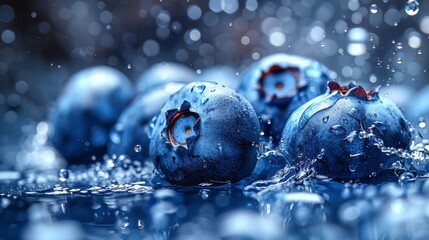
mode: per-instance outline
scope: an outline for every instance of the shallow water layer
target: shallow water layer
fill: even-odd
[[[112,166],[110,170],[103,169],[110,160],[85,167],[77,167],[61,171],[26,172],[4,171],[0,173],[0,230],[3,239],[61,239],[65,236],[69,239],[270,239],[423,239],[429,236],[429,230],[425,227],[429,222],[429,208],[427,202],[429,191],[429,180],[422,177],[405,179],[398,182],[389,182],[377,185],[370,185],[359,183],[339,183],[316,175],[311,170],[300,170],[286,167],[270,179],[251,183],[231,184],[216,186],[208,184],[195,187],[169,186],[152,174],[153,167],[149,164],[138,170],[140,181],[125,182],[117,179],[124,179],[121,165]],[[97,170],[108,176],[102,181],[98,180],[94,182],[91,176]],[[133,166],[130,170],[136,172]]]

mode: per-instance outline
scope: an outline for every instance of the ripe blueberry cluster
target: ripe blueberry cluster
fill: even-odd
[[[284,160],[276,161],[275,168],[281,168],[281,164],[312,165],[319,174],[340,180],[359,180],[389,169],[398,156],[385,152],[386,147],[408,150],[411,137],[408,124],[401,112],[392,102],[379,96],[377,91],[366,92],[363,88],[352,83],[347,87],[330,80],[333,74],[325,67],[314,60],[283,54],[275,54],[264,58],[249,67],[238,80],[230,68],[214,67],[209,74],[197,75],[187,67],[172,63],[160,63],[147,70],[137,81],[137,96],[127,78],[115,70],[107,67],[96,67],[83,70],[72,76],[65,90],[60,96],[52,121],[54,129],[51,139],[53,144],[70,164],[86,163],[105,154],[125,155],[135,160],[153,162],[158,173],[169,182],[181,185],[195,185],[203,183],[217,183],[236,182],[253,174],[263,173],[264,177],[274,174],[274,166],[270,171],[270,162],[275,158],[284,157]],[[278,143],[277,153],[259,155],[259,145],[266,143],[269,137],[275,147]],[[262,163],[263,156],[269,156],[270,160],[255,167],[258,161]],[[230,88],[238,87],[238,92]]]

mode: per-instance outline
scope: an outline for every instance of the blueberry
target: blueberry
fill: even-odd
[[[132,86],[127,77],[115,69],[105,66],[95,66],[80,71],[73,75],[59,97],[55,110],[51,117],[51,122],[53,127],[53,131],[51,135],[51,142],[62,155],[67,160],[69,164],[78,164],[90,162],[92,157],[101,157],[106,151],[109,132],[121,113],[134,96],[134,91]]]
[[[170,98],[154,121],[154,126],[150,133],[150,156],[154,161],[156,169],[165,179],[174,184],[189,185],[212,182],[235,182],[250,175],[255,166],[257,158],[257,150],[255,145],[258,141],[260,130],[258,118],[251,104],[243,97],[233,90],[223,86],[208,82],[195,82],[187,85]]]
[[[341,180],[359,180],[384,174],[399,157],[388,153],[389,148],[402,149],[409,149],[410,137],[410,132],[408,124],[400,110],[390,100],[380,97],[377,90],[366,92],[363,88],[352,83],[347,86],[340,86],[337,82],[329,81],[327,93],[308,102],[294,112],[286,124],[279,148],[295,163],[314,163],[314,167],[318,174]]]
[[[136,84],[138,92],[143,92],[154,87],[163,85],[174,82],[179,83],[188,83],[192,82],[196,80],[196,75],[194,71],[190,68],[184,65],[176,63],[168,62],[162,62],[152,66],[143,73],[138,79]]]
[[[152,88],[137,96],[135,100],[126,108],[115,125],[110,135],[110,141],[108,147],[108,151],[109,155],[116,154],[117,156],[124,154],[134,160],[144,161],[149,155],[149,145],[150,141],[148,135],[149,124],[151,119],[158,114],[162,107],[167,101],[170,95],[178,91],[178,90],[185,85],[181,83],[167,83],[167,84]]]
[[[315,97],[324,93],[325,89],[325,85],[331,73],[327,68],[316,61],[300,57],[283,54],[276,54],[265,57],[252,65],[241,75],[241,84],[238,91],[251,102],[261,119],[262,128],[266,137],[273,137],[274,143],[278,142],[282,133],[284,125],[294,110]]]

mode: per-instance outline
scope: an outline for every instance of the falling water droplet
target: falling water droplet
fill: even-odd
[[[67,181],[67,180],[69,177],[69,171],[66,169],[60,169],[58,173],[58,177],[59,181],[63,182]]]
[[[374,14],[378,12],[378,6],[376,4],[372,4],[370,7],[370,12]]]
[[[131,65],[129,63],[127,66],[127,69],[131,69]]]
[[[399,50],[401,50],[403,47],[402,43],[400,42],[398,42],[396,48]]]
[[[134,151],[137,153],[141,152],[142,148],[140,144],[138,144],[134,146]]]
[[[408,0],[405,5],[405,11],[409,16],[413,16],[417,14],[419,12],[420,6],[419,2],[416,0]]]
[[[422,118],[419,118],[419,123],[418,124],[419,128],[423,128],[422,129],[426,127],[426,123],[424,118],[420,117]]]
[[[398,64],[402,64],[402,58],[400,57],[398,57],[397,62]]]

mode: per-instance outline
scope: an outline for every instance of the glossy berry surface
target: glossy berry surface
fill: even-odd
[[[301,57],[284,54],[276,54],[265,57],[252,65],[241,75],[241,84],[238,91],[251,102],[261,119],[262,126],[265,136],[269,136],[273,137],[275,142],[279,140],[286,122],[294,110],[315,97],[324,93],[326,83],[329,79],[330,71],[324,66],[313,60]]]
[[[149,146],[150,140],[148,136],[148,130],[151,119],[158,114],[162,107],[173,93],[177,92],[185,84],[177,83],[167,83],[167,84],[152,88],[138,95],[134,101],[126,108],[115,125],[111,133],[108,148],[109,155],[117,154],[117,156],[125,154],[133,160],[138,160],[143,161],[149,157]]]
[[[280,149],[285,152],[293,163],[312,163],[318,174],[341,180],[357,180],[376,176],[391,168],[393,163],[400,158],[394,154],[389,154],[389,149],[409,149],[410,133],[409,127],[400,110],[390,100],[380,97],[377,91],[366,92],[361,86],[357,86],[352,83],[348,86],[341,86],[336,82],[330,81],[327,93],[310,101],[295,111],[286,124],[283,134]]]
[[[143,92],[155,87],[164,85],[168,83],[189,83],[195,81],[197,76],[194,70],[184,65],[176,63],[170,62],[162,62],[152,66],[144,72],[138,79],[136,83],[137,89],[139,92]]]
[[[258,142],[260,130],[259,121],[253,108],[247,100],[233,90],[215,83],[203,82],[195,82],[187,85],[171,97],[157,116],[150,134],[151,139],[150,154],[157,169],[164,178],[173,183],[184,185],[193,185],[201,183],[216,183],[235,182],[250,175],[255,166],[258,151],[254,145]]]
[[[134,96],[134,91],[132,86],[127,77],[118,71],[112,68],[104,66],[97,66],[81,70],[72,76],[58,99],[55,111],[51,117],[52,121],[53,131],[51,137],[51,142],[67,161],[71,164],[89,163],[93,157],[100,159],[102,155],[106,153],[109,133],[121,113]]]

